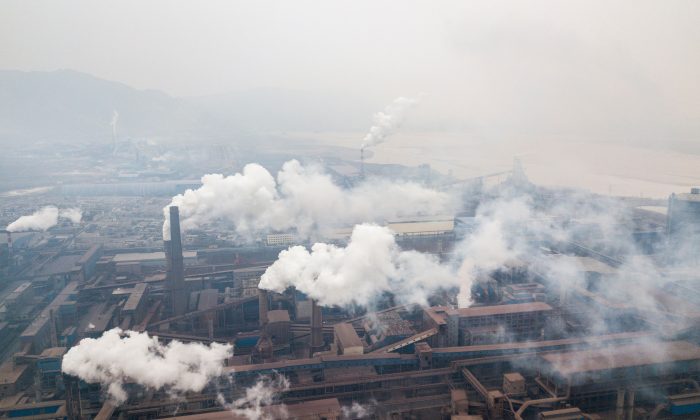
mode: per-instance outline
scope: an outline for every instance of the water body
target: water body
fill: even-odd
[[[565,141],[536,139],[531,140],[493,141],[471,139],[464,135],[448,133],[398,133],[384,143],[372,148],[372,156],[366,162],[412,165],[429,164],[435,169],[445,173],[451,172],[455,177],[465,179],[508,170],[512,167],[514,158],[520,159],[529,178],[538,185],[572,187],[608,195],[653,198],[667,198],[672,192],[686,192],[693,186],[700,186],[700,155],[658,148],[650,148],[617,143],[577,140]],[[315,144],[321,154],[324,147],[340,147],[350,149],[359,149],[364,133],[296,133],[286,135],[305,144]]]

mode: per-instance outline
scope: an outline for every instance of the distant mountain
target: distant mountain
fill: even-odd
[[[227,137],[233,134],[255,131],[294,130],[314,131],[319,130],[364,130],[370,126],[372,113],[381,107],[381,103],[341,95],[279,89],[254,89],[221,95],[187,98],[177,98],[156,90],[138,90],[121,83],[104,80],[87,74],[69,70],[46,72],[29,72],[0,70],[0,142],[33,141],[42,140],[111,141],[111,122],[114,111],[119,113],[117,132],[120,137],[154,137],[168,139],[183,139],[217,137]]]
[[[187,104],[162,92],[137,90],[123,84],[99,79],[86,74],[68,70],[47,72],[0,71],[0,139],[7,140],[19,139],[34,140],[69,139],[84,140],[90,139],[109,141],[111,137],[110,123],[115,110],[120,114],[116,130],[120,136],[132,136],[167,135],[189,125],[198,117]]]

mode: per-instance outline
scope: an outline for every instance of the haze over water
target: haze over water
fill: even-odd
[[[412,165],[430,164],[434,169],[446,173],[450,172],[460,180],[511,170],[515,156],[520,159],[530,180],[538,185],[571,187],[584,189],[600,194],[652,198],[666,198],[673,192],[686,192],[691,186],[700,185],[700,155],[659,148],[648,148],[636,145],[590,141],[559,141],[555,139],[528,139],[496,141],[478,140],[468,134],[450,133],[419,133],[406,130],[396,134],[391,140],[371,149],[373,155],[367,159],[367,163],[386,163]],[[304,133],[292,137],[312,139],[320,145],[344,147],[357,149],[363,133]]]

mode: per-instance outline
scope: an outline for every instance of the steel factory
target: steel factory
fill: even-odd
[[[479,270],[471,284],[469,305],[460,305],[456,288],[443,287],[423,304],[405,303],[390,295],[380,297],[373,308],[327,306],[293,287],[280,292],[258,288],[261,277],[289,245],[306,245],[294,232],[269,233],[256,244],[240,246],[201,246],[202,232],[182,232],[179,207],[169,206],[169,235],[160,248],[120,248],[98,244],[74,247],[78,234],[65,225],[52,234],[38,233],[7,234],[4,272],[13,280],[3,293],[0,309],[0,343],[4,357],[0,370],[0,418],[30,419],[194,419],[261,418],[340,419],[344,418],[489,420],[510,419],[687,419],[700,417],[700,286],[697,268],[671,264],[668,250],[680,242],[697,240],[696,190],[670,197],[667,222],[636,203],[625,203],[633,212],[633,233],[655,231],[657,236],[632,235],[643,250],[652,241],[655,252],[646,254],[662,267],[642,290],[613,287],[629,269],[603,236],[586,227],[586,220],[567,220],[578,232],[568,239],[522,234],[539,252],[514,256],[498,266]],[[164,343],[230,344],[233,350],[223,363],[223,370],[197,392],[173,393],[122,378],[126,398],[116,402],[101,384],[62,371],[63,356],[86,339],[97,340],[113,328],[149,335]],[[445,263],[458,253],[459,243],[474,233],[476,218],[466,212],[453,218],[441,216],[385,221],[400,249],[426,253]],[[281,383],[267,399],[253,403],[244,397],[263,380]],[[340,246],[348,242],[352,228],[340,227],[326,234],[327,240]],[[533,193],[543,206],[559,199],[564,192],[537,190]]]

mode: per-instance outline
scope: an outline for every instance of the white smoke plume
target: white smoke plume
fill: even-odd
[[[117,125],[119,118],[119,114],[115,109],[113,112],[112,118],[110,122],[110,125],[112,129],[112,132],[113,140],[116,139],[117,133]]]
[[[383,112],[377,112],[373,118],[373,125],[363,140],[361,149],[374,146],[384,142],[392,134],[400,127],[405,117],[406,112],[418,103],[417,99],[402,97],[397,97],[391,104],[387,106]]]
[[[81,222],[82,218],[82,210],[78,208],[70,208],[66,209],[61,209],[59,212],[59,218],[69,219],[72,223],[77,224]]]
[[[58,223],[59,218],[69,219],[73,223],[80,223],[82,216],[82,211],[77,208],[64,209],[60,210],[54,206],[46,206],[41,208],[32,214],[19,217],[18,219],[7,226],[7,230],[11,232],[19,232],[31,230],[39,230],[44,231],[54,226]]]
[[[341,248],[331,244],[317,243],[313,245],[310,252],[302,246],[295,246],[281,252],[276,262],[266,270],[259,284],[259,288],[281,292],[292,285],[324,306],[345,306],[355,304],[366,307],[371,305],[385,293],[392,293],[399,302],[409,304],[425,304],[430,295],[442,289],[459,288],[459,307],[465,307],[471,305],[471,288],[479,273],[492,271],[527,251],[526,243],[515,240],[524,226],[546,230],[532,219],[530,207],[524,199],[499,200],[479,208],[475,219],[476,225],[475,230],[456,246],[454,259],[448,263],[440,263],[434,256],[413,251],[402,251],[396,243],[393,232],[387,228],[366,224],[355,226],[347,247]]]
[[[516,230],[523,226],[517,226],[531,220],[530,206],[524,200],[497,200],[479,208],[476,217],[476,230],[456,247],[456,257],[459,262],[458,275],[460,279],[460,289],[458,297],[459,307],[468,307],[471,302],[471,287],[480,272],[489,272],[503,266],[506,262],[515,258],[524,252],[525,245],[521,243],[515,243],[511,240],[518,237]]]
[[[370,404],[366,405],[361,404],[357,402],[353,402],[350,406],[343,406],[341,410],[341,418],[350,420],[351,419],[362,419],[367,418],[373,414],[374,408],[377,404],[377,401],[372,401]]]
[[[151,337],[146,333],[127,331],[116,328],[105,333],[98,339],[86,338],[67,352],[62,361],[62,372],[76,376],[89,383],[99,383],[107,388],[108,395],[117,403],[123,403],[127,398],[124,383],[135,383],[147,388],[157,390],[163,389],[176,394],[192,391],[199,392],[214,379],[222,375],[225,360],[232,355],[232,346],[216,343],[207,346],[197,343],[185,343],[172,341],[166,345],[160,344],[156,337]]]
[[[289,417],[285,404],[273,404],[277,396],[289,388],[289,382],[283,375],[276,375],[272,378],[262,377],[252,386],[245,389],[245,394],[232,402],[228,403],[222,393],[217,394],[217,399],[220,405],[229,410],[235,415],[244,417],[251,420],[260,420],[285,419]]]
[[[395,241],[393,232],[387,228],[363,223],[355,227],[347,247],[343,248],[331,244],[315,243],[310,252],[302,246],[294,246],[280,253],[278,260],[266,270],[259,284],[259,288],[281,292],[291,286],[317,300],[322,306],[346,306],[354,304],[368,307],[384,293],[392,293],[399,302],[406,303],[425,304],[429,295],[439,288],[457,284],[458,280],[447,267],[443,266],[433,256],[413,251],[401,251]]]
[[[179,207],[182,229],[194,228],[215,220],[224,220],[232,223],[237,234],[244,237],[260,231],[296,229],[299,237],[307,237],[313,233],[339,225],[346,226],[364,222],[376,222],[419,214],[450,214],[454,211],[453,199],[446,193],[426,188],[414,183],[391,182],[387,180],[369,180],[349,190],[344,189],[333,183],[331,177],[315,166],[302,166],[296,159],[285,163],[275,179],[266,169],[257,164],[247,164],[241,173],[229,176],[210,174],[203,177],[201,187],[173,197],[171,203],[163,209],[165,220],[163,228],[163,239],[169,239],[169,207],[174,205]]]

